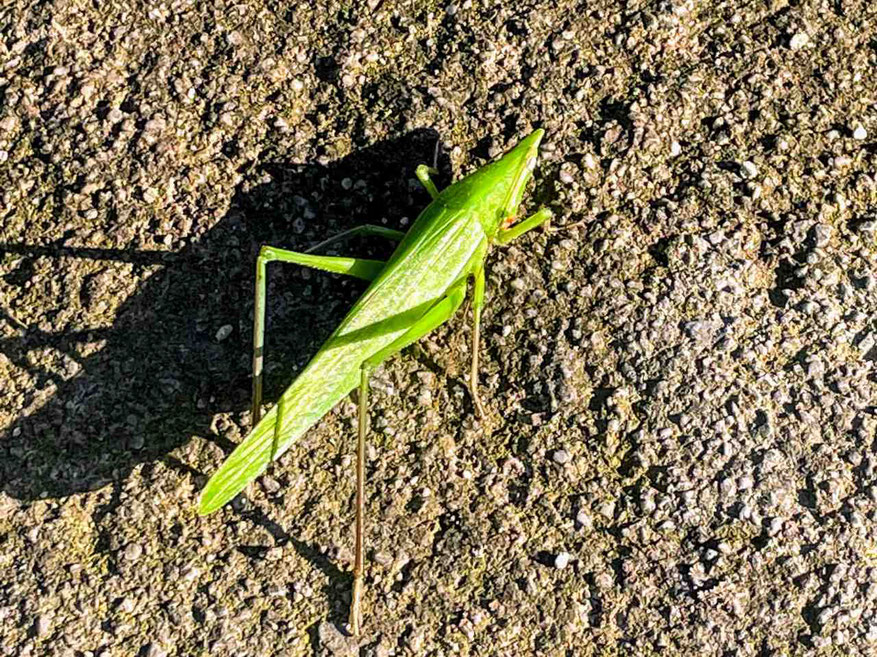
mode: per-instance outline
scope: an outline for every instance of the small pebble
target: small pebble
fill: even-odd
[[[570,553],[565,552],[561,552],[556,555],[554,560],[554,564],[557,569],[563,569],[569,564],[571,557]]]
[[[756,165],[751,161],[747,160],[741,164],[741,169],[744,176],[745,177],[750,179],[755,178],[758,174],[758,169]]]
[[[40,637],[46,636],[49,632],[51,628],[51,620],[47,614],[41,614],[34,620],[34,631],[37,636]]]
[[[823,224],[818,224],[814,229],[814,235],[817,248],[818,247],[823,247],[830,241],[832,234],[832,230],[831,226]]]
[[[260,481],[267,493],[273,494],[277,493],[281,488],[280,483],[274,478],[269,475],[263,475]]]
[[[127,545],[124,551],[124,556],[126,560],[131,561],[136,561],[141,557],[143,550],[142,546],[140,544],[131,542]]]
[[[791,37],[789,43],[789,47],[793,50],[798,50],[806,46],[809,42],[809,37],[806,33],[802,32],[798,32]]]
[[[599,589],[604,590],[604,591],[609,589],[613,586],[614,582],[613,576],[606,572],[603,572],[595,577],[595,583]]]
[[[571,459],[571,455],[567,451],[563,449],[559,449],[554,452],[552,457],[555,462],[562,465],[568,463]]]
[[[775,536],[782,530],[783,526],[783,522],[781,518],[773,518],[770,523],[769,527],[768,532],[771,536]]]
[[[145,652],[146,657],[166,657],[167,653],[158,643],[152,642],[148,646]]]
[[[148,133],[156,133],[160,132],[165,129],[166,124],[165,119],[159,117],[148,120],[144,127],[144,131]]]
[[[852,135],[854,139],[861,141],[866,139],[868,134],[865,128],[859,123],[854,130]]]
[[[230,336],[233,330],[232,325],[226,324],[219,328],[216,333],[215,337],[218,342],[222,342]]]

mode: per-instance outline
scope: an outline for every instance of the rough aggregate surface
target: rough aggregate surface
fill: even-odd
[[[168,0],[163,3],[7,0],[0,16],[0,656],[231,655],[763,655],[877,655],[877,300],[877,7],[869,0],[584,2],[313,2]],[[548,131],[527,206],[551,206],[556,230],[536,231],[489,256],[481,377],[487,418],[476,422],[465,386],[471,329],[465,313],[383,366],[373,380],[369,471],[365,632],[358,642],[344,633],[352,569],[355,404],[345,400],[227,508],[202,519],[194,513],[198,490],[247,430],[253,269],[260,244],[303,249],[338,231],[367,222],[405,229],[429,200],[412,173],[438,151],[441,186],[496,157],[536,126]],[[358,282],[277,264],[270,273],[266,399],[271,401],[308,360],[364,287]],[[372,238],[335,246],[332,252],[385,257],[392,247]]]

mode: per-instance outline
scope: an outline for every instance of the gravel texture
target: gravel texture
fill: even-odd
[[[0,17],[0,656],[348,655],[872,655],[877,653],[877,377],[877,9],[870,0],[734,2],[407,2],[103,2],[6,0]],[[254,259],[261,243],[300,249],[361,222],[406,228],[429,199],[412,174],[439,149],[440,185],[494,158],[535,126],[548,132],[527,207],[551,206],[561,231],[537,231],[489,256],[488,303],[483,321],[482,394],[489,416],[476,423],[464,385],[471,329],[464,312],[375,374],[368,486],[368,567],[364,634],[359,642],[344,635],[353,548],[354,403],[343,402],[229,507],[202,519],[194,513],[197,492],[247,429]],[[270,271],[266,398],[273,399],[321,343],[364,287],[359,282],[278,265]],[[386,257],[391,247],[371,238],[336,247],[334,252]]]

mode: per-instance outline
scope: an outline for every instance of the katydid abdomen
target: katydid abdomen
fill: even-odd
[[[283,393],[278,401],[257,424],[209,481],[202,494],[199,512],[205,514],[218,508],[240,492],[240,481],[250,481],[258,476],[297,439],[327,413],[359,384],[363,361],[400,338],[417,319],[446,294],[451,286],[465,278],[470,261],[486,247],[486,238],[479,222],[473,217],[468,221],[461,221],[456,209],[447,207],[438,200],[426,208],[393,254],[380,274],[370,285],[341,323],[299,375]],[[278,410],[282,410],[282,423],[277,427]],[[422,273],[412,277],[411,271]]]

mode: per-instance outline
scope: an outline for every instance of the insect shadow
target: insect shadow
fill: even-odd
[[[430,199],[414,179],[414,166],[432,161],[438,139],[437,132],[423,128],[370,146],[329,164],[291,164],[283,162],[251,166],[236,191],[225,216],[196,241],[175,252],[0,244],[0,252],[23,256],[8,280],[22,284],[32,273],[34,260],[39,257],[78,258],[107,261],[108,270],[120,262],[157,269],[120,308],[110,328],[54,333],[18,325],[9,315],[0,317],[18,328],[18,334],[0,340],[0,351],[18,367],[31,370],[28,353],[46,348],[67,354],[80,364],[76,375],[65,379],[46,371],[37,375],[44,386],[54,381],[55,393],[40,408],[15,420],[0,438],[0,484],[7,495],[22,501],[44,498],[59,498],[113,484],[116,492],[102,516],[115,510],[120,484],[137,464],[160,461],[185,469],[189,468],[168,455],[195,435],[211,436],[211,422],[217,412],[243,413],[249,407],[255,255],[262,244],[302,250],[334,233],[368,222],[405,230]],[[265,398],[272,401],[315,352],[366,286],[363,282],[276,263],[269,274]],[[372,238],[356,238],[329,248],[326,252],[386,259],[395,245]],[[104,340],[103,348],[84,359],[78,356],[81,343]],[[438,167],[448,177],[451,164],[443,155]],[[233,446],[226,440],[219,444],[228,452]]]

